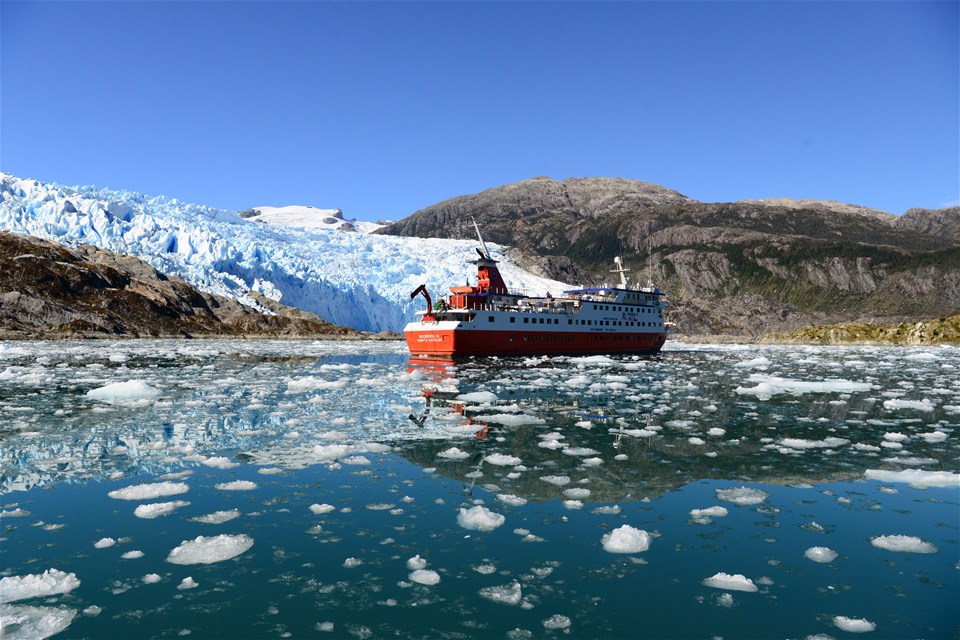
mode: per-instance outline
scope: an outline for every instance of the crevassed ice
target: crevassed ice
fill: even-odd
[[[3,175],[0,184],[0,229],[66,242],[83,242],[123,254],[137,256],[162,272],[182,278],[200,289],[256,304],[246,293],[254,288],[288,304],[317,314],[334,323],[367,331],[400,330],[422,305],[408,296],[422,282],[432,291],[444,291],[452,284],[463,282],[464,261],[474,255],[475,241],[410,238],[262,225],[241,218],[233,212],[123,191],[64,187]],[[538,293],[567,289],[567,284],[540,278],[518,268],[505,256],[501,246],[487,243],[509,287]]]

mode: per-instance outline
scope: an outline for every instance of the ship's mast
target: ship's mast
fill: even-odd
[[[621,257],[617,256],[613,259],[617,268],[609,272],[614,273],[620,273],[621,285],[624,289],[628,287],[627,279],[626,278],[625,273],[631,270],[623,267]]]
[[[473,224],[474,224],[479,241],[482,247],[483,257],[488,260],[490,260],[490,254],[485,243],[483,239],[476,220],[472,217]]]

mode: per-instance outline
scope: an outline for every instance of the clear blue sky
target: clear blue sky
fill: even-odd
[[[908,208],[954,206],[960,198],[960,59],[958,2],[277,2],[0,2],[0,8],[0,171],[45,181],[127,189],[235,210],[253,206],[299,204],[343,208],[346,217],[398,219],[443,199],[540,175],[555,177],[612,176],[654,181],[705,202],[770,197],[835,199],[900,213]]]

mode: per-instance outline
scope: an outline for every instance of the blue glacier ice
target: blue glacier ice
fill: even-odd
[[[465,261],[474,257],[474,241],[410,238],[352,233],[331,229],[303,229],[253,222],[242,218],[235,212],[181,202],[172,198],[90,187],[67,187],[0,173],[0,230],[28,234],[72,245],[83,243],[140,258],[162,272],[182,278],[201,290],[230,297],[256,307],[248,292],[258,291],[282,303],[315,313],[328,321],[365,331],[399,331],[414,315],[422,300],[411,301],[408,294],[422,282],[439,294],[475,275]],[[502,246],[488,245],[495,258],[503,261],[502,271],[508,286],[537,294],[564,289],[565,284],[528,274],[505,258]]]

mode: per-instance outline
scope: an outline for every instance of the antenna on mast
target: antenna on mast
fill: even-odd
[[[609,272],[614,273],[620,273],[621,285],[624,289],[628,287],[628,285],[625,273],[631,270],[629,269],[624,269],[621,258],[617,255],[614,259],[615,264],[617,268]]]
[[[482,257],[488,260],[491,260],[489,252],[480,232],[478,225],[474,217],[471,216],[479,240],[482,247]]]

